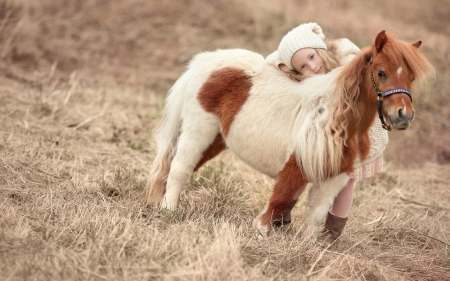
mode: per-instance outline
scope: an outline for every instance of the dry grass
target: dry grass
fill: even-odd
[[[450,76],[450,13],[448,1],[377,1],[372,3],[357,1],[223,1],[146,1],[140,0],[110,1],[0,0],[0,274],[3,280],[444,280],[450,280],[450,196],[448,192],[450,152],[450,112],[447,108]],[[286,229],[274,229],[266,240],[255,240],[252,221],[268,198],[273,181],[253,170],[226,152],[194,175],[182,193],[181,208],[174,212],[155,209],[141,210],[139,203],[155,148],[152,139],[152,130],[160,119],[164,94],[181,73],[191,56],[206,49],[244,47],[267,55],[275,48],[284,33],[300,22],[318,21],[331,36],[350,38],[361,46],[367,45],[379,30],[386,29],[406,40],[423,39],[423,49],[437,70],[436,78],[423,96],[413,96],[418,115],[411,131],[391,133],[391,140],[386,151],[386,173],[359,182],[347,228],[338,243],[311,245],[302,238],[302,218],[306,204],[304,197],[295,210],[293,224]]]

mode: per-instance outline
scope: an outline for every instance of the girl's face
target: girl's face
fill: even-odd
[[[318,54],[316,50],[312,48],[305,48],[299,50],[293,55],[291,59],[291,63],[294,69],[303,75],[307,76],[307,77],[312,75],[319,74],[325,74],[326,72],[325,66],[323,60]]]

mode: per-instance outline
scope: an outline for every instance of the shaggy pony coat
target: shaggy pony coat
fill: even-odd
[[[271,219],[281,212],[298,188],[306,182],[317,183],[310,201],[311,208],[321,209],[310,214],[309,224],[316,224],[325,214],[334,197],[345,183],[356,159],[364,160],[370,149],[368,130],[376,115],[377,96],[372,86],[369,73],[373,72],[380,89],[387,90],[394,88],[411,89],[411,83],[422,85],[433,72],[432,66],[418,50],[421,42],[408,43],[394,39],[383,32],[379,33],[373,46],[365,48],[347,65],[335,69],[327,74],[312,77],[299,84],[287,78],[285,74],[268,65],[263,56],[250,51],[240,49],[222,50],[197,54],[189,64],[186,72],[178,79],[169,92],[165,106],[165,117],[156,135],[157,153],[150,172],[150,177],[144,196],[145,204],[156,203],[171,209],[176,208],[181,189],[192,173],[208,160],[227,148],[252,167],[265,174],[277,179],[271,199],[256,225],[263,232],[267,232]],[[411,102],[405,94],[385,98],[383,115],[395,125],[400,106],[404,117],[397,129],[404,129],[412,119],[414,112]],[[387,76],[381,77],[380,70]]]

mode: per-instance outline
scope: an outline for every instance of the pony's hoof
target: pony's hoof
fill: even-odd
[[[165,197],[164,197],[162,201],[161,202],[160,207],[163,209],[173,210],[172,211],[177,209],[177,202],[172,202]]]
[[[258,218],[254,220],[254,225],[256,229],[256,235],[258,239],[262,239],[268,236],[269,228],[269,226],[267,225],[262,225],[260,222],[259,218]]]
[[[310,244],[316,244],[319,233],[318,235],[318,227],[316,227],[308,226],[305,232],[304,237],[308,240]]]
[[[272,226],[280,228],[289,226],[291,223],[291,221],[286,221],[277,219],[271,222],[271,224]]]
[[[317,244],[318,243],[318,239],[316,235],[311,235],[313,236],[306,237],[307,241],[307,243],[309,246],[313,246]]]

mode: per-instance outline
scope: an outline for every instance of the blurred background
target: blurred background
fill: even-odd
[[[15,280],[355,280],[450,280],[450,219],[449,215],[450,147],[450,0],[150,0],[0,0],[0,279]],[[173,212],[152,208],[142,211],[141,194],[147,182],[150,164],[155,154],[153,130],[160,120],[165,95],[195,53],[222,48],[245,48],[266,56],[275,50],[284,35],[299,24],[313,21],[320,24],[328,38],[347,37],[360,47],[369,46],[379,31],[384,30],[405,41],[423,40],[421,48],[435,68],[437,77],[420,93],[412,93],[417,116],[410,130],[389,132],[390,140],[385,152],[385,172],[358,182],[349,222],[338,244],[331,246],[313,245],[301,238],[302,218],[307,206],[306,196],[302,196],[294,211],[294,220],[290,227],[274,231],[266,240],[255,239],[251,222],[261,210],[273,187],[274,179],[262,175],[226,151],[193,176],[181,195],[179,210]]]
[[[221,48],[246,48],[266,56],[276,49],[282,36],[300,23],[314,21],[320,24],[328,38],[347,37],[360,47],[369,45],[379,31],[385,30],[406,41],[423,40],[422,49],[436,69],[436,77],[421,96],[413,92],[417,118],[408,132],[390,132],[391,141],[386,151],[386,159],[401,165],[420,165],[427,161],[445,164],[450,162],[450,111],[447,107],[449,103],[450,77],[450,0],[409,1],[308,0],[184,0],[180,1],[158,0],[76,0],[0,0],[0,87],[10,85],[15,92],[12,82],[43,91],[49,76],[59,83],[68,83],[76,79],[87,85],[115,85],[137,89],[145,92],[148,96],[155,95],[163,96],[183,71],[190,58],[199,52]]]

